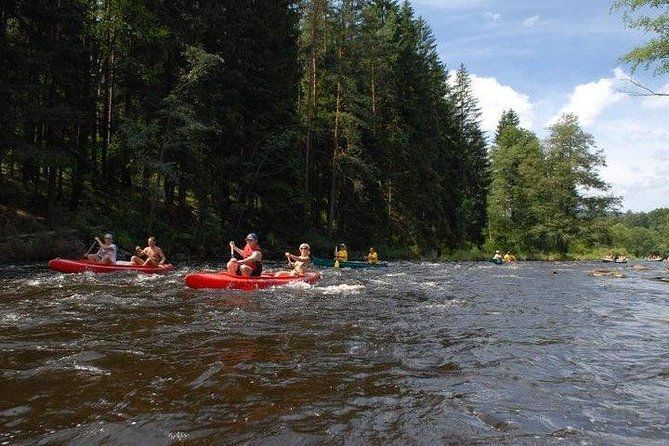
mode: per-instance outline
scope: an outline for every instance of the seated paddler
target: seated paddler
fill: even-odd
[[[262,272],[262,252],[258,240],[258,236],[254,233],[249,233],[245,240],[246,244],[243,249],[236,248],[234,241],[230,241],[231,255],[231,259],[227,265],[227,270],[229,274],[247,276],[260,276]],[[234,257],[235,253],[243,258],[241,260]]]

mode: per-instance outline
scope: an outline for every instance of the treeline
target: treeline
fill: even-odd
[[[415,15],[408,2],[385,0],[238,1],[84,0],[7,0],[0,5],[0,202],[45,217],[51,225],[67,225],[92,231],[115,230],[118,239],[131,245],[149,233],[156,234],[166,247],[192,254],[218,253],[221,243],[252,230],[261,233],[267,245],[277,246],[305,239],[328,247],[334,239],[365,247],[374,244],[404,248],[423,254],[484,243],[489,172],[486,141],[479,125],[479,113],[464,66],[453,74],[453,82],[439,57],[429,26]]]
[[[542,142],[530,131],[520,128],[518,116],[512,111],[507,111],[501,118],[491,153],[492,183],[488,204],[489,222],[487,248],[510,250],[528,257],[541,258],[553,253],[558,257],[599,257],[608,253],[641,257],[652,255],[669,256],[669,209],[660,209],[647,213],[620,213],[616,211],[619,199],[608,194],[609,186],[599,177],[598,170],[605,161],[592,136],[583,130],[574,116],[566,115],[548,129],[548,137]]]
[[[608,217],[605,225],[608,229],[607,247],[611,247],[611,252],[640,257],[645,257],[651,255],[659,255],[665,258],[669,256],[669,208],[660,208],[647,213],[637,213],[629,212],[622,214],[614,214]]]

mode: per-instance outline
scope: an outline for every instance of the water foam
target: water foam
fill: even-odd
[[[0,319],[0,325],[13,325],[18,322],[24,318],[22,316],[16,313],[10,313],[3,315]]]
[[[310,284],[306,282],[301,281],[296,281],[282,286],[284,287],[294,289],[310,289],[314,287]]]
[[[333,285],[321,288],[323,294],[330,295],[340,294],[349,295],[353,295],[360,294],[365,287],[362,285],[354,285],[343,284],[339,285]]]

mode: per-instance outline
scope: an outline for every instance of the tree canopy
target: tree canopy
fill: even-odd
[[[122,0],[11,0],[0,3],[0,205],[35,215],[49,227],[74,227],[86,233],[114,231],[121,245],[131,246],[153,233],[169,251],[198,256],[222,255],[221,245],[251,230],[259,232],[266,247],[283,251],[286,245],[308,240],[318,252],[344,240],[361,251],[378,244],[394,253],[429,256],[454,250],[509,249],[524,253],[553,252],[563,255],[571,249],[593,249],[617,243],[627,246],[644,235],[655,241],[663,228],[632,229],[626,220],[612,220],[616,202],[597,172],[605,161],[594,140],[570,115],[553,124],[545,141],[520,126],[519,116],[511,110],[505,111],[493,136],[481,129],[480,110],[467,68],[463,64],[451,71],[438,54],[435,39],[426,21],[415,15],[410,3],[391,0],[284,0],[275,2]],[[659,18],[629,23],[659,32],[659,40],[637,60],[666,63],[666,30]],[[665,9],[666,2],[619,1],[632,14],[642,9]]]
[[[615,0],[613,6],[614,10],[623,10],[624,18],[629,27],[642,30],[651,35],[651,39],[644,44],[636,47],[622,57],[626,62],[630,63],[633,69],[640,67],[647,68],[654,66],[656,74],[664,74],[669,73],[669,0]]]
[[[0,74],[1,108],[0,182],[2,202],[46,217],[52,225],[74,225],[90,232],[113,229],[127,245],[148,233],[156,233],[164,244],[190,254],[220,251],[218,245],[253,228],[272,246],[309,237],[326,245],[336,241],[404,247],[420,254],[482,242],[487,189],[486,144],[464,67],[458,71],[458,84],[452,89],[428,25],[415,14],[409,3],[389,0],[326,0],[273,2],[117,0],[12,0],[1,4],[0,57],[6,69]]]

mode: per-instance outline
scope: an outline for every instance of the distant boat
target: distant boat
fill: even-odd
[[[349,268],[357,269],[366,268],[371,268],[384,267],[388,266],[386,262],[379,262],[375,264],[371,264],[367,262],[357,261],[339,261],[335,266],[335,261],[332,259],[326,259],[315,257],[312,261],[314,266],[326,267]]]

